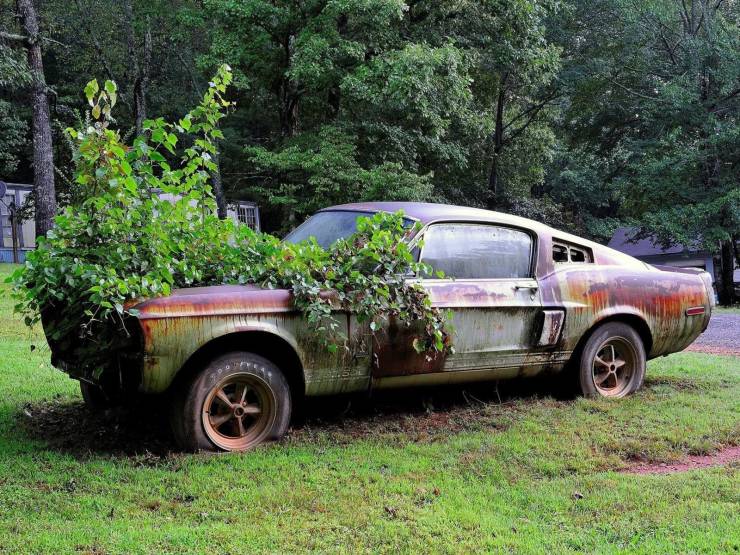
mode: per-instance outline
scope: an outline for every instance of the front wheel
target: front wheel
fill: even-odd
[[[283,374],[272,362],[255,354],[243,352],[232,352],[217,358],[178,391],[172,407],[171,422],[175,437],[182,448],[192,451],[245,451],[266,441],[280,439],[285,433],[289,424],[291,409],[291,399],[289,387]]]
[[[84,381],[80,381],[80,389],[83,400],[86,407],[90,412],[97,413],[102,412],[115,406],[115,404],[111,398],[107,395],[101,387]]]
[[[621,398],[638,390],[643,384],[646,367],[646,355],[643,343],[638,333],[629,325],[619,322],[609,322],[596,329],[585,344],[581,356],[579,368],[580,389],[583,395],[590,397],[606,397]]]

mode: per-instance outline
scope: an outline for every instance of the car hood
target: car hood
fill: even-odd
[[[270,289],[254,285],[222,285],[220,286],[196,287],[172,290],[171,295],[127,303],[127,309],[140,319],[238,314],[258,314],[294,311],[292,292],[284,289]]]

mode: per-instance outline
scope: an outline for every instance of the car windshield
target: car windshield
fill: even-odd
[[[373,212],[362,211],[330,210],[316,213],[285,237],[284,240],[291,243],[297,243],[313,237],[321,247],[327,248],[339,239],[348,237],[356,231],[358,218],[372,216]],[[413,226],[413,221],[405,218],[404,223],[409,227]]]

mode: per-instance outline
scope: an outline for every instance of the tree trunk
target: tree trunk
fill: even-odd
[[[280,99],[280,116],[281,133],[284,138],[290,138],[296,136],[299,131],[299,111],[298,113],[300,95],[296,83],[292,81],[288,75],[292,62],[292,55],[291,51],[293,38],[293,35],[288,34],[285,39],[282,45],[284,53],[284,75],[279,79],[278,92]]]
[[[27,56],[33,80],[31,90],[33,150],[34,184],[35,218],[36,236],[45,236],[52,227],[57,208],[55,190],[53,151],[49,104],[44,74],[37,13],[31,0],[17,0],[17,8],[24,31],[28,37]]]
[[[126,40],[129,60],[132,65],[132,74],[133,88],[132,92],[133,100],[133,106],[136,134],[141,135],[143,131],[143,123],[146,118],[146,96],[148,85],[152,46],[150,29],[148,23],[144,38],[143,57],[140,64],[135,44],[134,17],[132,4],[131,0],[125,0],[123,4]]]
[[[494,208],[498,203],[498,197],[500,193],[499,172],[499,160],[503,147],[503,121],[507,75],[508,74],[504,74],[500,81],[499,91],[497,99],[494,134],[493,139],[493,156],[488,180],[489,198],[488,202],[489,208]]]
[[[299,97],[292,82],[287,78],[285,78],[282,87],[280,113],[281,133],[284,138],[294,137],[298,134],[299,128],[299,115],[298,111],[299,101]]]
[[[722,305],[731,305],[735,303],[734,286],[734,265],[735,261],[734,248],[731,238],[721,242],[721,277],[719,291],[719,303]]]
[[[331,119],[335,119],[339,114],[340,110],[341,96],[340,84],[337,82],[328,87],[327,100]],[[337,19],[337,31],[340,37],[344,37],[346,35],[348,22],[348,16],[345,14],[340,14]]]
[[[216,170],[211,172],[211,177],[213,192],[217,206],[217,214],[219,219],[223,220],[227,218],[227,206],[222,181],[220,170],[220,152],[217,150],[213,158],[213,161],[216,166]]]
[[[340,89],[338,85],[332,85],[329,89],[327,95],[327,101],[329,108],[329,113],[331,118],[334,119],[339,115],[341,98],[341,93]]]

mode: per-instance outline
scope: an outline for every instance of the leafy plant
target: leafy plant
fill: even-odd
[[[424,335],[415,341],[414,346],[419,352],[430,351],[444,352],[450,347],[449,336],[445,329],[443,316],[431,303],[426,292],[418,283],[408,280],[409,276],[430,274],[433,270],[427,264],[415,262],[407,239],[413,231],[405,227],[403,214],[400,210],[397,214],[377,213],[371,217],[363,217],[358,220],[356,233],[324,249],[312,240],[293,245],[280,243],[280,258],[272,258],[270,266],[261,281],[273,287],[290,287],[294,294],[296,306],[303,311],[309,322],[317,325],[317,329],[336,341],[329,341],[329,349],[335,349],[338,342],[338,325],[331,312],[338,309],[355,313],[361,323],[367,321],[372,332],[377,331],[387,319],[392,318],[403,324],[423,323]]]
[[[91,123],[84,128],[67,130],[77,146],[74,158],[78,202],[67,207],[56,219],[56,227],[28,254],[26,264],[12,275],[19,310],[31,326],[41,318],[51,344],[81,366],[76,370],[91,374],[103,372],[114,351],[128,347],[127,318],[136,315],[133,300],[170,294],[172,288],[200,285],[254,283],[293,290],[296,307],[323,333],[330,350],[342,342],[333,311],[352,311],[375,332],[384,319],[393,318],[408,325],[421,320],[426,336],[414,345],[420,350],[444,351],[449,343],[441,313],[433,308],[423,288],[405,278],[430,269],[412,259],[401,214],[379,214],[358,222],[358,233],[324,250],[314,241],[293,245],[218,217],[209,182],[215,153],[214,141],[222,137],[217,124],[231,104],[223,97],[232,76],[228,66],[221,66],[199,105],[175,124],[159,119],[144,122],[144,133],[127,146],[118,131],[111,128],[111,112],[117,101],[117,86],[108,80],[102,88],[93,80],[84,89],[90,108]]]

